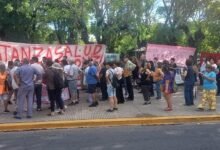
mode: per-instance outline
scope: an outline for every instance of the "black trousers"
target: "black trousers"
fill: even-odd
[[[37,104],[37,109],[41,109],[41,104],[42,90],[42,84],[35,84],[35,88],[34,91],[36,96]]]
[[[217,84],[217,93],[219,96],[220,92],[220,81],[218,81]]]
[[[52,112],[56,111],[55,110],[55,101],[56,103],[60,109],[64,109],[64,103],[61,97],[62,89],[58,89],[52,90],[48,89],[48,96],[50,101],[51,111]]]
[[[107,86],[106,82],[100,82],[100,86],[102,95],[102,100],[108,100]]]
[[[151,86],[145,85],[143,85],[141,86],[143,95],[145,101],[150,101],[151,93]]]
[[[118,103],[124,103],[124,99],[123,90],[123,84],[124,80],[122,77],[119,81],[118,79],[119,87],[116,88],[116,96],[118,100]]]
[[[127,77],[125,77],[126,84],[128,93],[128,99],[130,100],[134,100],[134,95],[132,81],[131,76]]]
[[[149,96],[154,97],[154,88],[153,84],[150,88],[150,91],[151,95]]]

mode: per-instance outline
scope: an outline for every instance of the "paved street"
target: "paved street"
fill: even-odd
[[[135,100],[132,102],[127,102],[124,104],[119,105],[119,110],[112,113],[107,113],[106,111],[109,107],[108,101],[100,102],[100,105],[96,108],[89,108],[86,100],[87,94],[82,91],[81,92],[80,104],[75,106],[68,106],[67,110],[65,115],[57,115],[52,117],[46,116],[49,112],[48,105],[44,105],[43,112],[34,112],[33,119],[29,119],[15,120],[13,117],[12,112],[8,114],[4,114],[2,108],[2,104],[0,107],[0,123],[17,122],[21,122],[42,121],[65,120],[75,120],[98,119],[102,119],[119,118],[142,117],[146,117],[167,116],[171,116],[194,115],[212,115],[220,114],[220,97],[217,98],[217,106],[218,108],[216,112],[207,112],[209,111],[200,112],[194,111],[196,110],[196,106],[201,96],[201,92],[195,103],[196,105],[188,107],[182,105],[184,104],[183,91],[182,87],[180,87],[177,93],[173,95],[174,108],[174,112],[165,112],[162,110],[166,107],[166,103],[164,99],[160,100],[156,100],[155,98],[152,98],[152,105],[143,105],[144,102],[142,94],[139,94],[135,89]],[[14,106],[11,106],[10,109],[12,111],[14,110]]]
[[[60,130],[35,131],[23,132],[18,132],[0,133],[0,149],[5,150],[73,150],[218,150],[220,146],[220,124],[204,124],[200,125],[192,124],[191,125],[159,126],[147,126],[125,127],[103,128],[88,128]]]

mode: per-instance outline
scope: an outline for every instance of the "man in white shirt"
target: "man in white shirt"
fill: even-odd
[[[13,66],[11,70],[10,69],[10,74],[12,81],[12,86],[15,97],[15,101],[16,100],[17,94],[18,86],[14,79],[14,75],[17,69],[18,69],[19,63],[20,62],[15,61],[13,64]]]
[[[39,73],[39,77],[38,80],[35,80],[35,87],[34,92],[36,96],[37,104],[37,111],[41,111],[42,109],[41,110],[41,105],[42,89],[42,81],[43,75],[45,72],[43,67],[41,66],[43,65],[40,65],[37,57],[32,57],[32,62],[34,62],[30,65]]]
[[[69,89],[71,96],[72,103],[69,105],[75,105],[79,103],[79,101],[77,97],[77,81],[80,73],[80,69],[79,68],[75,63],[73,59],[74,58],[72,58],[68,59],[68,61],[69,65],[65,66],[64,69],[64,70],[68,84]]]
[[[123,80],[124,82],[123,77],[123,70],[124,72],[123,68],[120,67],[120,63],[115,63],[114,66],[115,73],[117,77],[119,85],[116,89],[116,95],[118,102],[118,104],[120,104],[124,103],[123,86],[122,86],[123,84]]]

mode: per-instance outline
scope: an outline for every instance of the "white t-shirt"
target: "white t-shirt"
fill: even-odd
[[[10,70],[10,74],[12,81],[12,87],[14,90],[19,88],[16,82],[15,83],[14,75],[16,71],[18,68],[19,67],[15,66]]]
[[[106,78],[107,76],[110,80],[111,82],[113,78],[114,73],[115,75],[115,70],[111,68],[107,70],[106,73]]]
[[[44,73],[45,73],[44,69],[41,65],[37,63],[34,63],[30,65],[33,67],[36,71],[37,69],[37,71],[40,75],[40,79],[35,82],[35,84],[42,84],[42,78]]]
[[[86,77],[88,73],[89,69],[89,65],[88,67],[86,67],[84,71],[83,84],[86,85],[87,85]]]
[[[70,65],[66,65],[64,68],[64,71],[67,75],[67,80],[77,80],[79,76],[80,70],[78,66],[74,64]]]
[[[122,78],[123,72],[123,68],[119,67],[116,67],[114,70],[116,75],[117,75],[118,80],[120,80]]]

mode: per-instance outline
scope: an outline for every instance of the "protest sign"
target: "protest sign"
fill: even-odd
[[[58,59],[60,60],[64,57],[62,56],[73,57],[75,61],[78,66],[82,66],[84,60],[91,58],[96,61],[100,63],[104,61],[105,53],[106,46],[104,45],[97,44],[79,45],[68,45],[70,44],[63,45],[55,44],[57,45],[41,44],[30,44],[20,43],[6,42],[0,41],[0,61],[6,62],[15,60],[16,59],[23,60],[21,59],[26,58],[30,59],[34,56],[39,57],[40,61],[43,57],[51,58],[53,60]]]
[[[152,60],[156,57],[157,57],[159,61],[168,60],[168,62],[171,58],[175,58],[176,62],[178,66],[184,66],[185,64],[186,59],[191,55],[194,55],[196,49],[191,47],[173,46],[167,45],[149,44],[147,46],[146,55],[146,59],[148,60]]]

